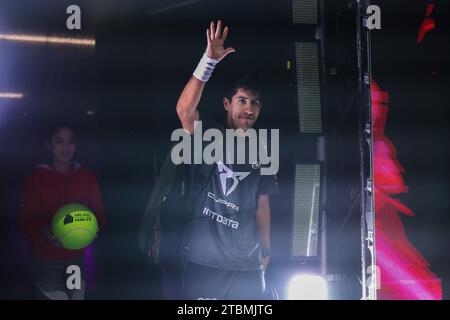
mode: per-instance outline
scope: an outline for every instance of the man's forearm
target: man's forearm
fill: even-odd
[[[181,94],[177,103],[176,110],[181,122],[183,127],[191,133],[193,133],[193,129],[194,121],[198,119],[197,110],[202,94],[205,84],[206,83],[192,76],[186,85]]]
[[[226,26],[222,34],[221,27],[221,21],[219,20],[216,27],[212,20],[210,26],[206,31],[207,45],[205,52],[193,74],[193,75],[186,85],[178,100],[176,108],[179,117],[183,127],[192,134],[194,130],[194,122],[199,119],[199,115],[197,109],[206,82],[209,80],[216,65],[220,61],[227,55],[235,51],[235,49],[230,47],[226,49],[223,46],[228,34],[228,28]]]

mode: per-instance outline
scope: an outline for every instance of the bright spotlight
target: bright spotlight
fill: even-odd
[[[297,275],[292,278],[289,283],[287,296],[289,300],[328,300],[328,294],[327,281],[323,277],[316,275],[310,275],[304,274],[302,275]]]
[[[19,99],[23,98],[23,94],[22,93],[6,92],[0,92],[0,99]]]
[[[40,43],[48,43],[64,45],[88,46],[95,47],[95,39],[85,38],[77,38],[57,37],[53,37],[45,35],[38,35],[16,34],[4,34],[0,33],[0,40],[17,41],[23,42]]]

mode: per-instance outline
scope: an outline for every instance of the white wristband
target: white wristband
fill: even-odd
[[[205,53],[199,63],[193,74],[193,76],[200,80],[200,81],[207,82],[211,76],[214,69],[216,65],[219,61],[208,57]]]

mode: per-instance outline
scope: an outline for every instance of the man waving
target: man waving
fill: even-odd
[[[261,175],[259,170],[255,170],[254,163],[236,164],[234,153],[230,154],[225,150],[224,161],[209,165],[211,169],[203,183],[199,183],[198,175],[206,165],[190,165],[190,194],[192,198],[192,208],[189,212],[181,246],[182,254],[187,262],[184,268],[183,283],[185,298],[190,299],[261,299],[265,290],[264,272],[268,265],[270,257],[270,218],[269,195],[277,192],[276,178],[272,175]],[[230,87],[222,102],[227,115],[226,123],[220,124],[197,110],[206,83],[210,78],[217,64],[228,55],[235,52],[234,48],[224,46],[229,30],[227,26],[223,30],[220,19],[215,26],[214,21],[206,31],[207,45],[205,52],[193,74],[180,95],[176,108],[178,116],[184,129],[193,135],[200,120],[203,128],[232,129],[241,129],[245,132],[254,126],[262,109],[261,92],[257,82],[248,76],[236,80]]]

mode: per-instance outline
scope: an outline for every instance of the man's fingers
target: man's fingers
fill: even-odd
[[[210,28],[210,32],[211,38],[209,39],[213,40],[215,35],[215,32],[214,21],[211,21]]]
[[[221,30],[221,20],[218,20],[216,31],[215,36],[215,38],[220,38]]]
[[[224,56],[229,55],[227,54],[231,53],[235,52],[235,49],[231,47],[230,47],[226,49],[225,48],[225,52]]]
[[[207,40],[208,45],[211,40],[210,31],[210,30],[208,27],[206,31],[207,39]]]
[[[225,52],[226,54],[230,53],[235,52],[235,49],[231,47],[230,47],[226,49]]]
[[[225,42],[226,39],[228,34],[228,29],[227,25],[224,29],[222,36],[222,40]]]

